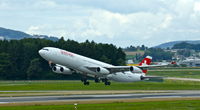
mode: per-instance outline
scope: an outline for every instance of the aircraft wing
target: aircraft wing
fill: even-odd
[[[111,73],[122,72],[129,71],[133,71],[137,73],[137,72],[141,72],[141,70],[148,68],[154,67],[158,67],[167,66],[165,65],[145,65],[141,66],[118,66],[104,67],[85,67],[92,71],[97,72],[95,71],[99,68],[102,68],[107,70]]]
[[[137,66],[135,67],[142,68],[147,68],[158,67],[167,66],[169,64],[163,64],[161,65],[145,65]]]
[[[130,71],[131,66],[114,66],[112,67],[104,67],[107,69],[111,72],[113,73],[117,72],[121,72]]]
[[[111,67],[102,67],[103,68],[107,70],[111,73],[122,72],[126,71],[130,71],[130,66],[113,66]],[[85,67],[92,71],[95,71],[99,68],[101,67],[87,67]]]

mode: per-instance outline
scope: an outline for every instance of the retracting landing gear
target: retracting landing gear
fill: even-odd
[[[112,83],[110,82],[105,82],[105,85],[110,85]]]
[[[110,85],[112,83],[107,80],[109,79],[104,79],[104,81],[103,81],[105,85]]]
[[[107,78],[99,79],[101,78],[95,78],[94,82],[95,80],[95,83],[99,83],[100,81],[101,79],[102,81],[102,83],[103,81],[105,85],[111,85],[111,83]],[[84,85],[89,85],[91,83],[86,79],[88,78],[84,77],[80,80],[82,81]]]
[[[84,84],[85,85],[89,85],[90,84],[89,81],[85,81]]]
[[[95,78],[95,83],[99,83],[101,81],[97,78]]]
[[[82,81],[84,85],[89,85],[90,84],[88,80],[87,82],[87,78],[84,78],[80,80]]]

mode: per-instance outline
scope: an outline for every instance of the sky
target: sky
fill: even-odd
[[[60,37],[62,36],[66,39],[70,39],[82,42],[87,39],[91,41],[92,40],[99,43],[111,43],[119,47],[126,47],[132,45],[134,46],[143,45],[143,44],[149,47],[158,45],[159,44],[171,41],[182,40],[200,40],[200,0],[0,0],[0,27],[22,31],[31,34],[40,34]]]

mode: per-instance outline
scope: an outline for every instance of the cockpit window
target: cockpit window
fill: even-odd
[[[49,49],[44,49],[46,48],[42,49],[43,50],[49,51]]]

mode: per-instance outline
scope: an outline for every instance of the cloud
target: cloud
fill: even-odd
[[[30,26],[26,32],[30,34],[40,34],[40,32],[38,32],[42,29],[41,28],[40,26]]]
[[[49,0],[39,0],[41,1],[37,1],[33,3],[33,7],[35,8],[44,9],[52,9],[57,7],[58,5],[55,1]]]
[[[159,27],[162,28],[168,28],[170,25],[173,19],[172,15],[166,15],[166,18],[165,16],[164,20]]]
[[[147,0],[136,0],[132,1],[128,0],[83,0],[69,0],[65,1],[61,0],[28,0],[30,1],[22,0],[2,0],[0,3],[0,23],[2,27],[25,31],[32,34],[43,34],[56,36],[60,37],[63,36],[67,39],[70,38],[81,42],[87,39],[92,40],[99,42],[113,43],[118,46],[140,45],[144,44],[149,46],[153,46],[167,41],[197,39],[199,39],[200,31],[199,33],[200,21],[199,23],[200,15],[200,0]]]
[[[0,1],[0,11],[2,11],[10,9],[8,3],[4,1]]]
[[[200,2],[195,2],[194,5],[194,11],[200,13]]]

